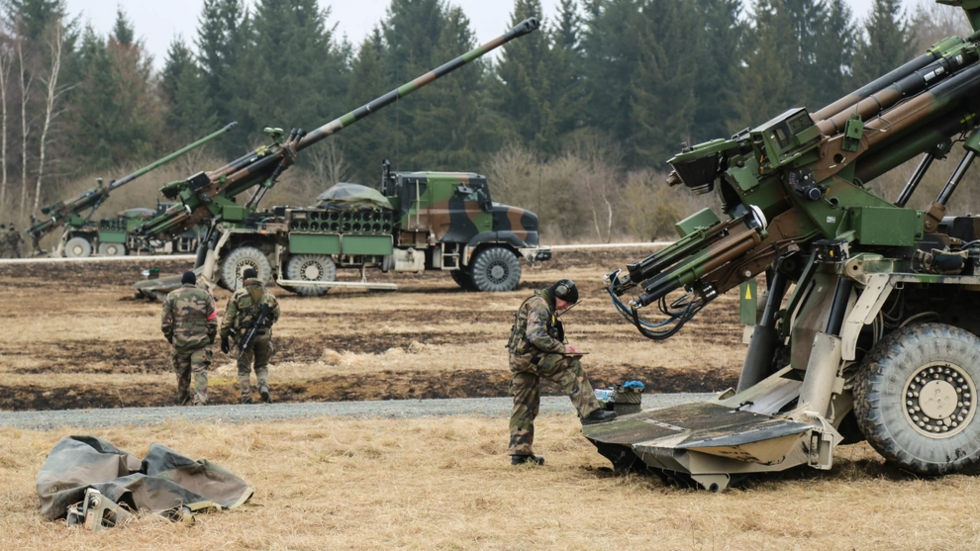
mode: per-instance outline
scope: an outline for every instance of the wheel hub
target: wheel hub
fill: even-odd
[[[976,391],[972,378],[957,365],[945,363],[925,365],[912,375],[906,384],[904,396],[906,418],[918,432],[933,438],[945,438],[961,432],[971,421],[976,411],[976,405],[973,397]]]
[[[304,279],[310,281],[319,281],[321,278],[322,272],[318,263],[316,262],[309,262],[304,264],[301,270]]]
[[[506,268],[500,264],[494,264],[489,268],[488,273],[489,278],[498,283],[502,281],[506,278],[507,272]]]

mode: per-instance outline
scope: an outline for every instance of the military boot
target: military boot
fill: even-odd
[[[517,465],[521,465],[529,463],[535,465],[543,465],[545,461],[544,456],[534,455],[511,455],[511,464],[516,466]]]
[[[242,404],[252,404],[253,402],[251,396],[242,396],[240,400],[241,405]]]
[[[581,421],[582,425],[590,425],[610,421],[616,418],[617,414],[613,411],[603,409],[599,409],[595,410],[586,417],[582,418]]]
[[[270,392],[268,387],[260,387],[260,396],[263,403],[272,403]]]

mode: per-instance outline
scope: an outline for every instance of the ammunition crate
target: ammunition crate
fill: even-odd
[[[595,389],[595,394],[602,408],[608,410],[614,411],[618,414],[623,415],[641,412],[642,394],[643,388],[625,388],[619,385],[606,389]]]
[[[365,209],[348,211],[326,210],[294,210],[289,212],[288,223],[290,231],[317,233],[363,234],[369,235],[392,234],[395,212],[378,209],[374,210]]]

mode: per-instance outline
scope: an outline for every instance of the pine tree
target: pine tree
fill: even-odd
[[[208,96],[212,102],[219,121],[225,123],[238,120],[241,128],[226,140],[222,140],[224,153],[231,156],[252,144],[255,129],[244,119],[242,109],[234,104],[238,97],[250,95],[244,89],[247,81],[243,75],[245,68],[244,55],[250,39],[250,19],[242,0],[204,0],[202,11],[198,19],[198,35],[195,43],[198,49],[198,62],[207,84]]]
[[[130,160],[146,158],[157,153],[161,125],[160,108],[151,86],[151,63],[139,44],[124,45],[114,38],[102,39],[89,27],[85,33],[80,50],[80,61],[84,69],[85,78],[79,83],[72,99],[73,107],[70,112],[71,124],[74,130],[71,146],[80,160],[82,168],[91,169],[117,166]]]
[[[855,87],[871,81],[911,59],[914,54],[915,34],[913,29],[909,27],[900,0],[874,0],[872,11],[864,25],[866,36],[857,43],[853,73]]]
[[[238,98],[235,104],[244,116],[246,131],[252,130],[252,139],[259,128],[266,126],[278,126],[287,131],[291,128],[313,129],[347,112],[345,97],[347,88],[349,49],[348,45],[335,43],[332,30],[327,27],[328,11],[320,10],[316,0],[260,0],[257,4],[252,30],[254,42],[249,46],[241,74],[247,78],[248,94]]]
[[[67,12],[66,0],[5,0],[4,3],[12,21],[18,22],[23,31],[24,38],[31,42],[35,42],[39,40],[44,32],[54,21],[64,19]]]
[[[586,124],[601,129],[614,140],[625,144],[637,134],[637,127],[630,104],[632,97],[632,84],[636,79],[641,62],[641,54],[635,43],[640,22],[638,16],[643,3],[639,0],[584,0],[585,15],[582,39],[582,48],[584,55],[582,66],[586,79],[586,92],[589,98],[586,108]]]
[[[163,69],[160,74],[159,86],[165,100],[169,104],[173,104],[175,100],[178,83],[181,75],[187,66],[196,65],[193,53],[179,36],[173,39],[168,49],[167,55]]]
[[[740,111],[741,115],[741,126],[756,126],[777,115],[794,104],[798,95],[793,92],[794,76],[793,67],[798,58],[796,45],[798,40],[793,36],[791,15],[780,0],[757,0],[755,8],[755,23],[750,35],[749,52],[741,81],[742,87]]]
[[[690,141],[690,125],[696,110],[695,89],[699,51],[696,41],[692,45],[687,39],[690,30],[697,26],[698,15],[690,4],[664,0],[647,0],[637,21],[635,41],[640,57],[630,95],[630,111],[635,123],[635,131],[628,142],[632,148],[633,164],[658,167],[664,167],[667,159],[678,150],[680,141]]]
[[[404,145],[404,134],[396,123],[395,106],[390,106],[381,112],[362,120],[338,136],[352,171],[352,181],[366,185],[377,186],[382,160],[387,157],[394,157]],[[350,83],[346,96],[348,106],[352,108],[362,105],[393,88],[400,83],[390,82],[383,69],[386,50],[380,29],[375,27],[371,35],[363,41],[352,63]]]
[[[418,108],[411,112],[412,123],[408,146],[413,166],[426,170],[456,170],[475,171],[485,153],[496,148],[503,124],[503,120],[488,109],[487,91],[490,87],[486,61],[477,60],[441,79],[438,83],[417,94]],[[451,7],[446,10],[444,24],[432,54],[433,66],[455,57],[475,47],[476,41],[468,19],[459,7]]]
[[[538,151],[551,152],[557,145],[557,117],[555,101],[558,91],[551,81],[551,68],[554,62],[550,45],[548,29],[543,25],[539,31],[504,46],[496,71],[501,82],[495,88],[496,108],[507,115],[520,141]],[[514,25],[530,17],[542,19],[542,8],[539,0],[516,0],[510,23]]]
[[[171,44],[166,62],[160,78],[159,86],[166,103],[167,111],[165,119],[169,130],[168,134],[174,137],[174,147],[197,139],[216,130],[219,124],[214,107],[208,95],[207,83],[190,50],[178,37]]]
[[[118,6],[117,11],[117,16],[113,27],[112,38],[120,45],[126,47],[134,45],[135,37],[135,30],[122,8]]]
[[[812,96],[808,104],[811,111],[816,111],[849,93],[851,81],[850,71],[854,61],[855,35],[855,25],[852,18],[852,12],[844,0],[829,0],[825,8],[825,17],[815,44],[815,60],[812,72],[815,84],[811,88]]]
[[[585,124],[585,110],[589,99],[586,90],[582,67],[582,51],[580,37],[582,31],[581,20],[575,0],[560,0],[559,24],[551,30],[551,54],[546,69],[547,75],[553,89],[555,121],[555,128],[558,136],[566,136]],[[562,144],[557,143],[549,147],[554,150]]]
[[[739,117],[739,82],[741,78],[741,63],[745,48],[744,42],[746,29],[741,17],[743,5],[741,0],[698,0],[695,6],[703,24],[700,28],[701,54],[698,59],[697,84],[695,90],[696,106],[690,131],[693,144],[712,139],[727,137],[735,131]],[[694,40],[698,33],[692,33],[690,40]]]

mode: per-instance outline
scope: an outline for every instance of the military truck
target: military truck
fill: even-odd
[[[980,216],[946,216],[946,207],[980,149],[980,31],[968,38],[948,37],[914,59],[814,113],[797,107],[731,137],[687,147],[669,161],[673,169],[667,183],[684,186],[696,194],[717,191],[725,217],[705,209],[677,223],[680,240],[651,256],[607,274],[605,281],[617,311],[646,337],[659,341],[670,338],[715,298],[766,273],[767,297],[754,322],[737,387],[704,402],[623,416],[609,423],[584,427],[582,432],[617,469],[652,471],[670,480],[718,491],[747,474],[780,471],[799,466],[830,470],[837,445],[865,440],[884,457],[906,471],[930,475],[952,473],[980,461],[980,419],[977,396],[980,369]],[[957,143],[963,145],[962,159],[930,206],[922,211],[906,207],[934,161],[950,155]],[[887,200],[873,193],[867,183],[920,155],[919,164],[898,196]],[[940,0],[964,8],[975,31],[980,30],[980,1]],[[654,319],[644,314],[650,305],[660,312]]]
[[[298,288],[323,287],[325,274],[337,264],[365,267],[379,263],[392,265],[396,260],[414,267],[425,265],[425,253],[407,245],[409,238],[399,239],[407,248],[395,250],[393,234],[374,233],[374,219],[369,233],[365,233],[362,219],[360,233],[354,234],[352,219],[350,230],[326,235],[317,220],[317,232],[312,231],[312,220],[301,220],[283,208],[279,212],[259,211],[258,206],[266,193],[276,185],[281,174],[295,163],[298,155],[307,148],[507,43],[537,30],[540,22],[530,17],[502,35],[309,132],[296,127],[287,134],[277,128],[265,129],[273,143],[258,148],[216,170],[197,173],[186,179],[167,184],[160,190],[166,198],[181,203],[144,224],[134,232],[142,239],[164,241],[195,227],[207,228],[194,268],[203,282],[232,286],[246,266],[261,268],[271,275],[272,266],[290,273],[289,262],[300,279],[284,279],[281,284]],[[515,261],[503,255],[504,247],[493,247],[495,252],[481,261],[498,285],[513,281]],[[179,275],[135,283],[134,287],[141,296],[158,298],[179,285]],[[452,266],[463,275],[470,267],[469,259],[461,256],[477,252],[449,246],[445,255],[427,256],[439,266]],[[287,258],[274,251],[270,259],[269,244],[276,241],[263,234],[270,232],[289,237],[293,221],[300,225],[294,237],[295,249],[276,243],[276,251],[284,250],[291,256]],[[428,185],[417,178],[414,182],[417,196],[425,201],[450,200],[449,196],[425,196]],[[432,227],[432,237],[418,230],[418,242],[434,248],[439,227]],[[493,208],[489,202],[469,201],[473,216],[479,211],[489,215]],[[416,214],[416,225],[406,223],[405,228],[416,230],[422,227],[421,211]],[[238,195],[253,192],[244,204],[236,203]],[[392,211],[389,232],[395,227],[397,211]],[[402,209],[404,204],[381,200],[390,207]],[[315,209],[302,211],[319,216],[323,213]],[[511,226],[497,228],[501,232],[509,232]],[[482,226],[489,228],[480,216],[476,216]],[[299,255],[308,255],[304,261],[296,260]],[[309,294],[318,294],[317,290],[303,290]],[[301,233],[304,222],[307,226],[306,234]],[[223,259],[219,252],[229,250]],[[226,249],[230,240],[234,250]],[[460,190],[457,201],[465,195]],[[454,261],[453,254],[462,255]]]
[[[63,234],[53,252],[54,256],[87,257],[96,252],[104,256],[116,256],[125,255],[129,252],[174,253],[192,253],[197,245],[196,232],[187,232],[165,239],[138,241],[132,232],[146,220],[146,214],[155,212],[149,209],[133,209],[124,211],[115,217],[94,221],[92,217],[96,211],[109,197],[113,191],[236,128],[238,123],[232,122],[221,129],[182,148],[132,173],[106,184],[99,178],[96,186],[74,197],[43,206],[40,212],[48,218],[37,219],[32,214],[32,223],[26,232],[32,241],[35,256],[45,254],[40,245],[40,239],[60,228]],[[158,200],[157,211],[172,204],[161,204]]]
[[[246,268],[255,268],[263,279],[274,278],[281,287],[304,296],[322,295],[329,290],[339,268],[356,269],[377,268],[383,272],[437,270],[448,271],[459,286],[470,291],[507,291],[516,288],[521,276],[521,259],[532,262],[550,259],[551,250],[539,246],[537,215],[524,209],[493,203],[486,177],[475,173],[443,172],[391,172],[386,160],[381,192],[358,184],[339,183],[319,196],[315,205],[307,208],[274,207],[271,213],[260,213],[239,223],[224,222],[218,231],[229,235],[216,250],[221,258],[218,269],[222,286],[233,288]],[[361,281],[357,286],[372,286]]]
[[[116,217],[102,218],[97,221],[81,220],[66,224],[60,245],[55,251],[56,255],[60,249],[62,255],[70,258],[89,257],[96,251],[100,256],[124,256],[128,254],[195,254],[199,243],[199,232],[195,229],[187,231],[171,239],[164,241],[138,239],[134,233],[135,229],[173,205],[172,203],[158,201],[156,209],[138,207],[120,211]]]

